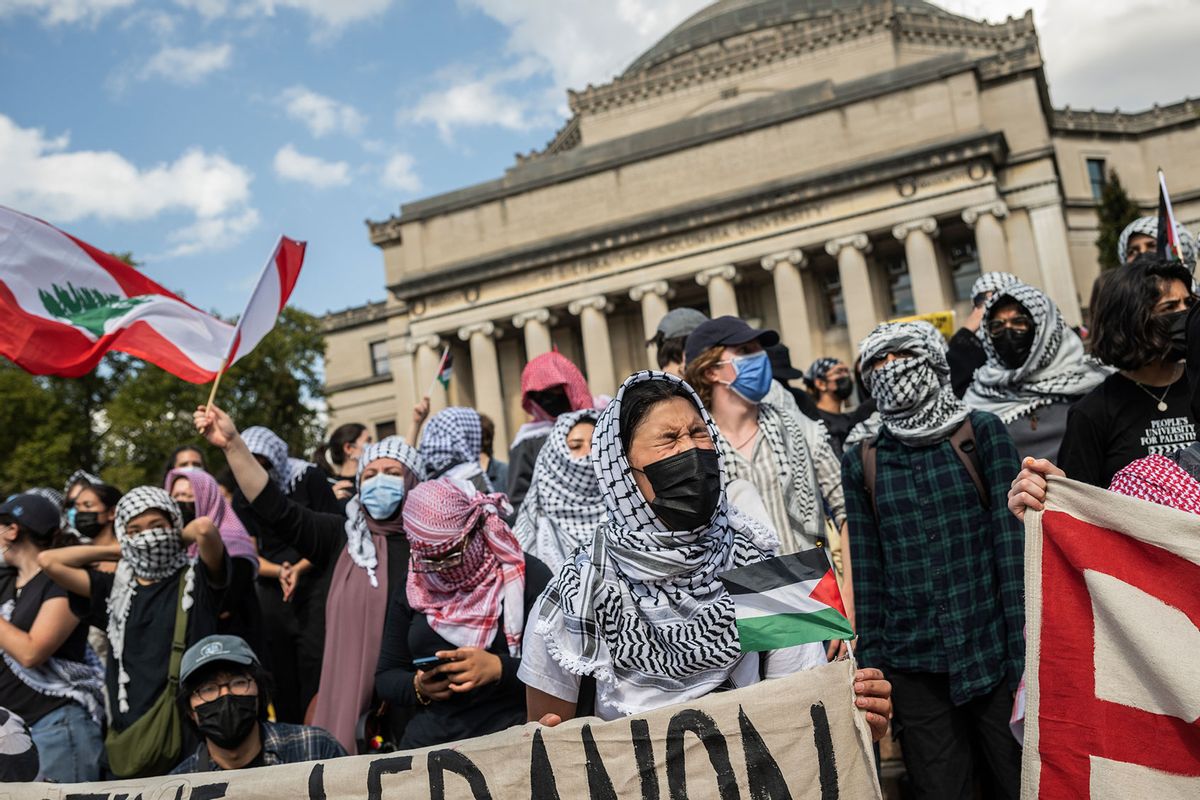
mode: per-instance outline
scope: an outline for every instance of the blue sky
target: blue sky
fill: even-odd
[[[39,0],[0,0],[0,203],[38,215],[104,249],[132,251],[152,277],[204,307],[236,315],[276,236],[282,232],[311,244],[293,303],[316,314],[384,297],[381,254],[368,241],[363,219],[383,219],[408,201],[500,176],[518,153],[543,146],[566,116],[565,89],[605,81],[687,15],[707,4],[702,0]],[[1155,78],[1157,47],[1147,52],[1163,15],[1176,20],[1172,33],[1191,43],[1200,33],[1196,4],[1181,0],[1145,0],[1135,9],[1098,9],[1093,0],[949,0],[945,8],[992,20],[1034,5],[1055,103],[1132,109],[1183,98],[1199,65],[1194,44],[1174,49],[1178,65],[1166,79]]]

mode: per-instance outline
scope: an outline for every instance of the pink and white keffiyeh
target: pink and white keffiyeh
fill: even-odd
[[[1200,514],[1200,483],[1186,470],[1165,456],[1155,454],[1138,459],[1116,473],[1109,486],[1110,491],[1194,514]]]

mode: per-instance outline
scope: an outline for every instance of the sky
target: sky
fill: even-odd
[[[543,147],[567,116],[566,89],[604,83],[707,0],[0,0],[0,204],[36,215],[105,250],[132,253],[151,277],[204,308],[237,315],[279,234],[309,242],[307,262],[291,301],[317,314],[384,298],[382,255],[369,241],[364,219],[384,220],[406,202],[499,177],[519,153]],[[1034,8],[1054,104],[1132,110],[1178,101],[1193,91],[1200,68],[1200,4],[1192,0],[1138,0],[1113,4],[1086,0],[944,0],[947,10],[994,21]]]

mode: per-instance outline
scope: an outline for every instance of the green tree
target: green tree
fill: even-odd
[[[1099,221],[1099,233],[1096,243],[1099,255],[1099,262],[1102,270],[1109,270],[1125,262],[1116,255],[1120,236],[1125,227],[1141,215],[1139,208],[1130,198],[1123,187],[1115,170],[1110,170],[1108,178],[1102,189],[1100,201],[1097,210]]]

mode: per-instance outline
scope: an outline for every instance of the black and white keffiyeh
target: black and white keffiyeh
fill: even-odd
[[[127,685],[130,679],[123,665],[126,623],[138,586],[136,578],[154,581],[164,580],[187,567],[182,605],[185,611],[192,607],[195,574],[187,556],[186,547],[181,535],[182,517],[177,505],[166,491],[158,487],[140,486],[125,494],[115,508],[114,530],[121,552],[107,606],[109,616],[107,631],[112,653],[118,669],[118,708],[123,713],[128,712]],[[125,533],[130,520],[149,510],[160,510],[167,516],[171,527],[143,531],[132,536]]]
[[[270,429],[262,426],[252,426],[241,433],[241,437],[252,454],[265,457],[271,465],[268,472],[271,479],[281,491],[288,495],[292,494],[303,475],[310,469],[317,469],[316,465],[301,459],[289,457],[287,444]]]
[[[345,529],[347,540],[347,552],[354,564],[367,572],[372,587],[379,587],[375,571],[378,564],[376,549],[369,532],[366,514],[357,492],[347,505]],[[391,436],[366,446],[359,460],[355,479],[357,491],[361,491],[362,473],[368,463],[384,458],[393,459],[404,465],[419,482],[425,475],[424,463],[419,452],[399,436]]]
[[[602,494],[590,456],[579,458],[572,457],[567,445],[568,433],[580,422],[597,420],[599,413],[595,408],[560,414],[537,457],[530,484],[515,524],[513,531],[524,550],[531,553],[556,572],[576,548],[590,541],[607,514]]]
[[[1031,352],[1024,365],[1017,369],[1010,369],[1001,360],[991,339],[981,327],[980,335],[988,361],[976,371],[963,401],[970,407],[995,414],[1007,424],[1035,410],[1056,402],[1072,400],[1089,392],[1101,383],[1111,372],[1086,354],[1080,337],[1067,326],[1056,304],[1040,290],[1019,282],[1010,285],[992,296],[985,309],[985,320],[991,319],[993,309],[1003,300],[1015,300],[1027,309],[1036,326]]]
[[[971,298],[987,293],[995,293],[1021,281],[1014,275],[1007,272],[986,272],[976,279],[971,288]]]
[[[1158,227],[1158,220],[1156,216],[1147,216],[1136,219],[1127,226],[1120,235],[1117,247],[1117,257],[1118,263],[1125,264],[1127,260],[1127,252],[1129,240],[1133,234],[1141,234],[1157,239]],[[1177,232],[1184,262],[1189,269],[1194,268],[1196,264],[1196,244],[1192,234],[1177,223]],[[1158,254],[1165,257],[1166,254]]]
[[[471,408],[461,407],[448,407],[431,417],[421,438],[419,449],[428,471],[427,478],[439,477],[455,466],[467,463],[477,463],[482,447],[482,429],[478,412]]]
[[[945,439],[967,418],[968,407],[955,396],[951,387],[945,340],[933,326],[925,322],[889,322],[877,326],[860,344],[864,382],[877,404],[883,426],[902,442],[914,446],[932,445]],[[881,355],[906,352],[912,357],[871,368],[871,363]]]
[[[103,695],[104,666],[89,644],[85,646],[85,661],[79,662],[52,656],[36,667],[26,667],[6,651],[0,651],[7,666],[20,681],[38,693],[52,697],[65,698],[77,703],[84,708],[95,723],[101,724],[105,713]],[[11,623],[12,615],[15,609],[16,599],[11,599],[0,606],[0,617]]]
[[[711,523],[694,531],[672,531],[655,515],[637,487],[619,436],[622,399],[629,387],[647,380],[678,382],[687,388],[715,442],[721,434],[696,394],[679,379],[661,372],[641,371],[628,378],[599,418],[592,443],[592,458],[608,512],[608,520],[599,525],[590,543],[576,551],[543,593],[537,630],[545,639],[550,656],[568,672],[595,677],[599,700],[629,715],[675,702],[685,691],[710,690],[722,684],[741,659],[732,600],[717,577],[718,573],[774,556],[779,542],[771,531],[727,505],[724,459],[718,453],[723,487]]]

